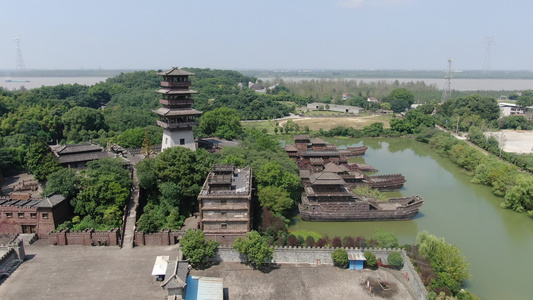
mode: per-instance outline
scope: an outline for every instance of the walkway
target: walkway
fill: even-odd
[[[136,213],[139,202],[139,192],[140,188],[139,186],[139,182],[136,169],[133,166],[133,185],[130,197],[130,201],[127,208],[128,212],[125,221],[124,234],[123,239],[123,243],[122,247],[126,249],[133,249],[133,243],[135,227],[136,217]]]

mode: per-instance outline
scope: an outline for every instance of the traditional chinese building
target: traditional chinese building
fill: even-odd
[[[250,167],[241,168],[237,168],[232,165],[215,165],[209,174],[198,197],[200,212],[200,228],[205,234],[207,238],[215,239],[224,242],[230,242],[238,237],[244,235],[251,230],[251,210],[252,188],[252,171]]]
[[[194,73],[188,72],[175,67],[170,70],[157,73],[162,78],[161,85],[161,89],[157,91],[161,96],[159,102],[164,106],[154,111],[159,117],[157,124],[163,128],[162,150],[170,147],[181,146],[195,151],[197,148],[192,128],[198,125],[198,120],[202,113],[192,108],[194,101],[191,95],[198,92],[190,89],[191,83],[188,77],[194,75]]]
[[[112,153],[107,152],[104,148],[96,144],[90,143],[80,143],[82,144],[62,145],[55,145],[50,147],[54,155],[58,159],[60,163],[63,167],[76,168],[85,168],[87,163],[87,162],[98,159],[106,157],[115,157]]]
[[[72,208],[68,200],[64,197],[60,195],[53,195],[40,199],[31,199],[31,196],[25,197],[21,197],[24,195],[13,195],[6,197],[0,197],[0,233],[35,233],[41,238],[46,238],[49,233],[56,228],[56,226],[70,219],[72,215]]]

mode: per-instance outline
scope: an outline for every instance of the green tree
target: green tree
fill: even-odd
[[[242,132],[241,118],[237,110],[225,107],[220,107],[207,112],[201,116],[198,128],[199,133],[204,136],[215,136],[226,139],[232,139],[238,137]]]
[[[180,241],[180,248],[184,255],[190,262],[193,265],[198,265],[207,262],[210,258],[214,256],[217,246],[218,248],[219,243],[215,241],[205,239],[205,234],[200,230],[194,230],[188,229],[183,237]]]
[[[378,243],[379,247],[386,248],[395,248],[399,246],[399,242],[397,237],[394,233],[385,231],[386,230],[379,229],[374,232],[372,236],[372,240],[374,240]]]
[[[404,262],[400,252],[390,252],[388,256],[388,264],[393,266],[399,269],[402,267]]]
[[[34,175],[35,179],[41,181],[45,180],[48,175],[60,169],[59,161],[53,155],[50,148],[43,142],[34,142],[30,147],[27,154],[27,164],[28,168]]]
[[[107,130],[107,126],[105,122],[104,116],[101,111],[96,109],[85,107],[74,107],[65,113],[62,118],[65,128],[64,132],[64,136],[70,141],[76,141],[84,140],[87,136],[82,135],[82,131],[98,131],[101,129]]]
[[[516,184],[508,190],[505,196],[505,202],[501,204],[505,208],[509,208],[515,211],[519,212],[523,212],[527,210],[533,210],[533,176],[524,174],[520,174],[516,180]]]
[[[234,242],[233,247],[235,250],[245,256],[249,264],[256,268],[263,266],[268,261],[272,259],[273,253],[273,248],[269,246],[265,239],[256,231],[252,231],[247,233],[245,238],[240,237]]]
[[[375,255],[371,252],[369,251],[365,251],[364,254],[365,259],[366,257],[366,262],[367,266],[371,267],[375,267],[377,264],[377,259]]]
[[[349,261],[348,254],[346,250],[341,248],[337,248],[332,252],[331,256],[335,266],[341,267],[345,267],[348,263]]]
[[[72,197],[76,195],[80,186],[80,179],[75,170],[68,168],[61,168],[53,173],[49,174],[47,178],[46,186],[43,192],[44,195],[56,194],[60,194],[67,198]]]
[[[258,194],[259,201],[262,207],[266,208],[275,213],[283,214],[294,205],[294,201],[290,198],[288,192],[283,189],[279,187],[273,186],[266,186],[260,188]]]

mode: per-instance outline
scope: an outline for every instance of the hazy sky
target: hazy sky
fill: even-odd
[[[486,37],[493,37],[490,59],[491,70],[533,70],[533,1],[519,0],[306,0],[272,0],[266,1],[216,0],[119,1],[1,0],[0,12],[0,69],[14,69],[16,65],[16,48],[14,37],[20,35],[22,54],[27,69],[165,69],[173,66],[232,69],[446,69],[448,57],[453,57],[453,69],[471,70],[484,68],[487,46]]]

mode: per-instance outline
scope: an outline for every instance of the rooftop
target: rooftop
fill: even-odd
[[[200,193],[199,197],[203,196],[224,195],[235,195],[240,194],[251,195],[251,187],[252,183],[251,179],[252,175],[252,171],[250,167],[240,168],[234,168],[230,174],[216,174],[216,168],[221,166],[216,165],[212,171],[209,174]],[[213,185],[223,185],[226,184],[231,188],[229,189],[214,189],[210,187]],[[225,168],[229,167],[226,164],[224,167]]]
[[[345,181],[338,174],[330,172],[323,172],[319,173],[315,173],[309,177],[310,182],[314,185],[344,185]]]
[[[188,89],[170,89],[165,88],[157,90],[158,93],[163,94],[190,94],[197,93],[197,91]]]
[[[4,196],[0,197],[0,206],[22,207],[39,208],[39,207],[50,208],[54,207],[64,201],[66,198],[61,195],[55,194],[48,197],[41,199],[34,199],[20,200],[12,199],[8,196]]]
[[[192,76],[196,74],[189,72],[188,72],[177,67],[173,67],[172,69],[164,71],[158,72],[157,75],[162,76]]]
[[[59,155],[71,154],[76,153],[85,152],[102,151],[103,149],[104,148],[99,145],[90,143],[79,143],[81,144],[61,145],[56,145],[50,146],[53,152]]]
[[[202,113],[203,112],[193,109],[174,109],[162,107],[152,111],[155,113],[162,116],[170,116],[191,115],[201,115]]]

